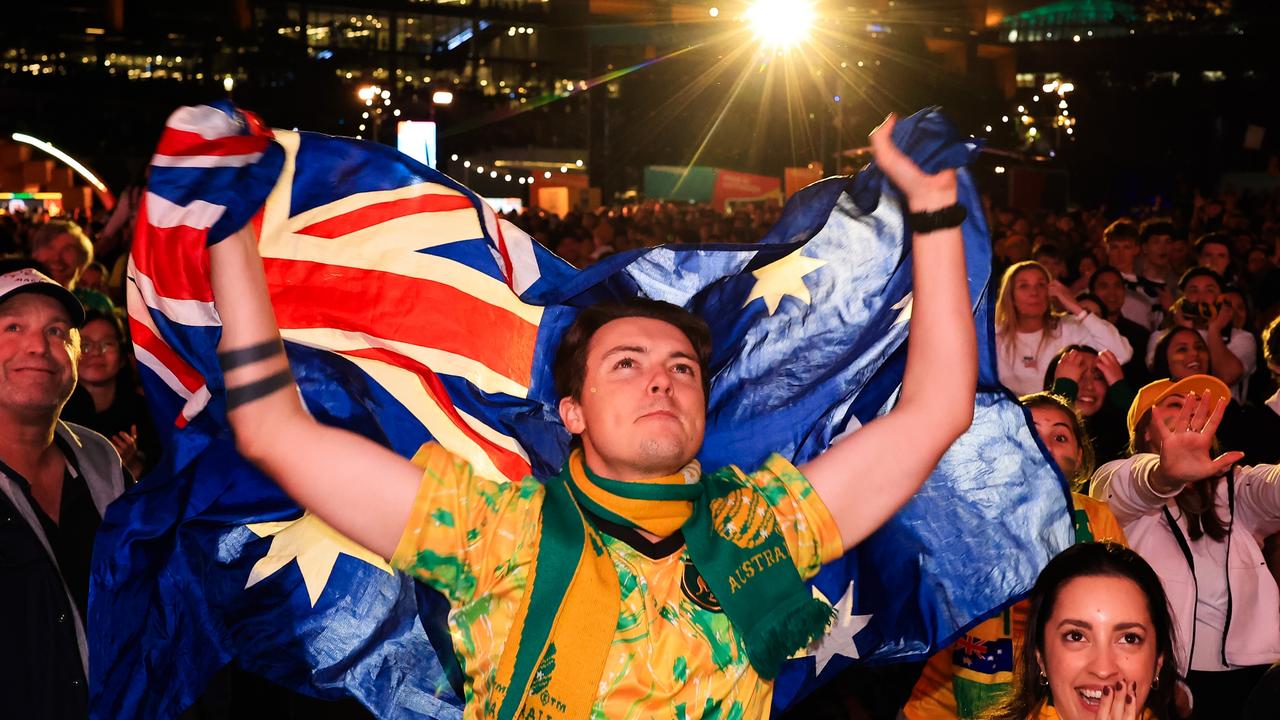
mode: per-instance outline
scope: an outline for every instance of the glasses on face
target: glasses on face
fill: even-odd
[[[105,340],[103,341],[83,341],[81,344],[83,354],[106,354],[120,351],[120,342],[113,340]]]

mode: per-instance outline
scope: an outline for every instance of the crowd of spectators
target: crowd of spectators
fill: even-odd
[[[1234,573],[1229,581],[1197,564],[1194,580],[1214,588],[1193,619],[1172,618],[1220,639],[1221,657],[1205,652],[1182,658],[1186,677],[1239,670],[1227,657],[1226,631],[1250,633],[1260,628],[1233,629],[1230,618],[1277,617],[1280,607],[1256,611],[1255,603],[1273,601],[1280,564],[1280,477],[1275,468],[1280,459],[1280,330],[1280,194],[1242,197],[1231,193],[1196,200],[1187,208],[1146,207],[1030,212],[988,205],[993,254],[989,292],[995,299],[996,352],[1002,383],[1023,400],[1046,449],[1073,487],[1077,515],[1087,514],[1097,539],[1128,540],[1160,571],[1143,517],[1125,482],[1152,482],[1153,470],[1135,459],[1159,456],[1158,434],[1150,428],[1170,397],[1205,375],[1221,382],[1226,407],[1215,437],[1219,450],[1243,452],[1227,474],[1228,487],[1242,477],[1263,490],[1250,547],[1231,551],[1265,559],[1271,574],[1248,581],[1273,592],[1233,594]],[[125,468],[137,478],[156,462],[161,451],[143,404],[125,320],[125,272],[133,221],[127,209],[103,220],[69,219],[0,211],[0,256],[35,267],[78,296],[86,310],[76,386],[61,418],[98,431],[116,447]],[[727,214],[700,204],[641,201],[560,216],[536,210],[507,217],[571,264],[582,268],[613,253],[667,244],[755,243],[777,222],[782,209],[769,203],[742,206]],[[977,717],[987,705],[957,698],[951,689],[953,653],[948,649],[924,670],[893,671],[888,682],[857,680],[832,688],[841,695],[840,712],[877,716],[900,711],[909,718]],[[1210,509],[1204,524],[1197,518],[1187,557],[1218,558],[1238,509],[1226,506],[1227,526],[1214,520],[1215,496],[1203,483],[1176,503],[1189,518]],[[1206,713],[1204,698],[1235,692],[1242,702],[1264,668],[1254,661],[1231,685],[1212,686],[1202,677],[1193,683],[1202,700],[1198,717],[1228,717]],[[972,643],[1010,635],[1007,610],[1003,626],[975,627]],[[1128,504],[1114,516],[1106,505],[1114,486]],[[1190,688],[1179,699],[1180,712],[1193,713]]]

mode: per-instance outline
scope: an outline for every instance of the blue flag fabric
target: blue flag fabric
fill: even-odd
[[[799,465],[893,406],[901,381],[909,325],[912,253],[899,195],[873,165],[854,177],[824,180],[797,194],[762,243],[744,246],[667,246],[616,254],[585,270],[576,271],[497,216],[474,194],[445,176],[383,146],[305,133],[270,132],[248,114],[222,104],[180,109],[170,120],[157,152],[130,269],[130,319],[145,390],[167,444],[163,464],[109,509],[97,542],[91,592],[91,701],[95,718],[172,718],[201,694],[210,676],[228,661],[313,696],[356,698],[381,718],[460,717],[462,687],[444,623],[447,608],[441,596],[397,573],[302,510],[236,453],[225,415],[224,389],[214,353],[220,328],[208,284],[206,247],[248,223],[255,228],[291,364],[307,407],[322,422],[344,426],[408,456],[432,438],[493,477],[544,476],[559,469],[569,438],[558,420],[549,359],[579,308],[604,299],[642,296],[682,304],[710,322],[714,340],[704,466],[754,466],[776,450]],[[881,662],[922,658],[1029,587],[1045,562],[1072,541],[1065,485],[1043,454],[1022,410],[997,381],[988,282],[990,247],[976,190],[966,168],[977,149],[932,109],[900,121],[893,138],[924,169],[959,168],[961,200],[971,213],[962,230],[982,362],[973,426],[947,453],[920,493],[887,525],[811,583],[838,611],[829,636],[788,662],[775,685],[775,708],[785,708],[857,659]]]

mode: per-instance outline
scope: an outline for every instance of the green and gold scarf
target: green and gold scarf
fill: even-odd
[[[644,482],[620,482],[598,477],[586,468],[580,449],[574,450],[561,473],[546,482],[540,546],[499,667],[495,697],[484,699],[484,716],[508,720],[531,718],[587,718],[593,705],[617,623],[621,601],[617,574],[591,516],[666,537],[682,530],[689,557],[714,594],[744,646],[751,665],[763,679],[772,680],[788,657],[822,635],[832,615],[830,606],[810,596],[789,553],[771,507],[759,492],[739,482],[736,467],[701,476],[696,460],[677,474]]]

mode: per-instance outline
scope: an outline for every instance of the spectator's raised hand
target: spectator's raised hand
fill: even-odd
[[[1103,350],[1097,356],[1095,362],[1095,366],[1101,373],[1108,386],[1113,385],[1124,377],[1123,370],[1116,356],[1109,350]]]
[[[1219,399],[1213,408],[1200,396],[1190,392],[1185,398],[1182,408],[1172,421],[1172,428],[1154,417],[1152,423],[1160,445],[1160,466],[1158,471],[1171,487],[1222,475],[1243,458],[1243,453],[1234,451],[1225,453],[1214,459],[1211,454],[1215,434],[1226,408],[1226,399]]]
[[[1059,361],[1055,370],[1055,380],[1068,379],[1074,382],[1079,386],[1093,363],[1093,357],[1086,353],[1075,350],[1069,350]]]
[[[1221,334],[1223,330],[1231,325],[1233,318],[1233,312],[1229,309],[1222,306],[1220,300],[1209,305],[1211,314],[1207,321],[1207,327],[1210,332]]]

